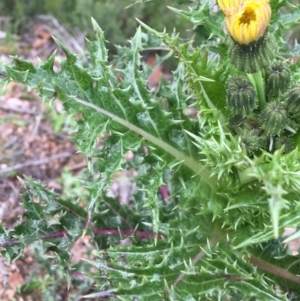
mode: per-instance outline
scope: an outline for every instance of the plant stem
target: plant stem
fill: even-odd
[[[211,171],[207,168],[200,162],[178,150],[168,143],[157,137],[147,132],[135,125],[131,123],[127,120],[121,118],[106,110],[84,100],[74,97],[73,99],[78,103],[82,104],[85,106],[92,108],[98,112],[105,115],[109,117],[114,121],[126,127],[133,132],[134,132],[143,137],[148,141],[159,147],[176,158],[178,162],[182,162],[184,164],[188,167],[214,190],[216,190],[217,184],[217,180],[216,176],[211,176]]]
[[[206,101],[208,106],[212,111],[214,116],[219,120],[221,124],[224,124],[228,122],[228,119],[220,112],[217,109],[211,101],[206,92],[200,80],[200,86],[203,93],[203,95]]]
[[[194,265],[199,261],[206,255],[206,251],[217,244],[225,235],[226,234],[223,229],[222,230],[219,224],[217,224],[216,226],[215,224],[214,230],[211,236],[208,240],[206,245],[202,247],[200,251],[191,261],[192,264]],[[184,278],[185,274],[186,273],[182,272],[180,274],[172,285],[173,287],[174,289],[178,283]]]
[[[264,108],[266,104],[266,100],[264,86],[264,81],[262,75],[262,71],[258,71],[258,72],[250,74],[247,74],[248,79],[250,80],[256,90],[259,102],[259,109],[261,112]]]
[[[150,232],[139,231],[131,230],[112,229],[106,228],[104,229],[96,228],[92,230],[95,235],[116,235],[131,236],[135,236],[142,239],[151,239],[155,238],[158,239],[162,239],[166,237],[162,234],[158,234]],[[40,239],[41,240],[47,240],[55,238],[62,238],[67,236],[69,232],[65,231],[57,231],[59,232],[55,232],[47,234],[40,235],[40,236],[36,238],[36,240]],[[3,248],[14,245],[17,245],[21,243],[20,240],[16,239],[12,239],[12,240],[1,243],[0,244],[0,248]]]
[[[251,256],[249,260],[249,262],[258,268],[270,273],[278,276],[286,280],[288,280],[296,283],[300,285],[300,277],[297,276],[293,274],[285,269],[279,267],[275,265],[269,263],[265,261],[254,256]]]

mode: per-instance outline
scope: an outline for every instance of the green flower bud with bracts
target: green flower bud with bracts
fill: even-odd
[[[289,68],[287,64],[281,61],[277,61],[267,68],[266,69],[265,77],[266,81],[266,90],[267,94],[271,97],[276,97],[287,90],[289,86],[291,77],[291,73]]]
[[[227,126],[229,130],[235,134],[237,134],[240,129],[244,129],[247,128],[250,130],[249,126],[247,122],[247,118],[244,116],[238,115],[236,115],[230,118]]]
[[[267,104],[263,112],[262,113],[262,128],[266,131],[267,135],[279,135],[283,129],[287,126],[288,118],[288,113],[283,103],[274,101],[267,103]]]
[[[265,150],[269,150],[270,142],[270,136],[265,133],[263,133],[259,135],[259,146],[260,148]]]
[[[290,113],[292,118],[295,119],[299,119],[300,115],[300,82],[299,82],[291,88],[291,90],[286,94],[285,98],[285,102],[287,110]]]
[[[300,123],[290,118],[288,118],[286,130],[285,134],[288,135],[293,135],[298,131],[300,127]],[[289,130],[290,129],[292,130]]]
[[[298,125],[298,127],[296,126],[297,127],[290,126],[297,132],[300,126],[300,115],[296,116],[292,116],[292,114],[288,113],[291,115],[289,116],[292,121],[293,121],[293,124],[291,125]]]
[[[282,147],[284,147],[283,151],[284,153],[288,153],[288,152],[292,151],[294,146],[293,141],[290,137],[283,136],[281,137],[276,137],[275,140],[274,146],[275,150],[280,149]]]
[[[259,138],[256,132],[253,130],[252,130],[243,129],[239,131],[238,135],[248,154],[251,154],[259,149],[260,145],[259,140]]]
[[[270,65],[275,57],[275,53],[277,48],[274,42],[272,37],[266,32],[260,39],[249,44],[240,44],[236,41],[234,39],[230,39],[229,51],[228,53],[230,62],[239,70],[248,73],[255,73],[266,67]]]
[[[227,101],[229,110],[235,115],[247,115],[251,113],[257,106],[256,101],[256,93],[254,88],[252,84],[246,77],[240,76],[230,78],[226,85]]]

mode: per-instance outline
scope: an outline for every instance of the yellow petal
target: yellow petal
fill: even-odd
[[[243,2],[245,1],[243,0],[218,0],[218,3],[223,12],[225,12],[229,10],[233,7],[237,7],[238,6]]]
[[[271,14],[271,10],[268,0],[240,0],[239,6],[233,7],[226,11],[226,27],[231,37],[239,43],[247,45],[257,40],[263,36],[268,25],[270,20]],[[239,1],[237,0],[230,0],[226,2],[235,1]],[[226,0],[219,0],[224,2]]]
[[[228,10],[229,10],[234,7],[237,7],[247,1],[248,0],[217,0],[218,3],[220,7],[224,13]],[[252,2],[256,2],[264,4],[269,3],[269,0],[252,0]]]

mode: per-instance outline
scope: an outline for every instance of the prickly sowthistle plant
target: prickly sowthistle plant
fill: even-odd
[[[182,43],[178,36],[173,37],[164,32],[160,33],[140,22],[141,27],[151,36],[151,43],[156,43],[179,60],[170,83],[162,82],[155,92],[149,91],[141,67],[140,52],[148,47],[146,36],[139,27],[128,48],[119,48],[119,56],[116,60],[118,79],[109,65],[103,31],[92,21],[97,41],[87,41],[90,63],[86,66],[60,42],[56,41],[67,57],[58,74],[53,71],[55,53],[47,60],[34,67],[30,62],[14,57],[13,63],[0,67],[7,80],[24,83],[30,89],[37,89],[45,102],[57,98],[63,101],[65,109],[72,115],[81,113],[75,140],[88,162],[87,176],[83,183],[89,194],[87,208],[82,208],[72,200],[62,199],[31,178],[24,181],[23,205],[27,216],[12,230],[1,228],[2,253],[10,260],[20,256],[25,245],[40,239],[58,265],[70,276],[71,272],[69,249],[77,238],[87,233],[92,235],[99,250],[97,258],[89,263],[98,269],[92,276],[98,286],[90,298],[105,296],[120,300],[300,300],[299,255],[290,255],[281,238],[285,227],[297,228],[300,223],[299,207],[300,169],[298,146],[299,142],[299,64],[292,64],[291,59],[294,49],[287,49],[283,33],[300,20],[300,7],[281,0],[219,0],[222,11],[215,11],[207,1],[198,1],[190,11],[171,9],[197,25],[202,25],[212,34],[206,44],[195,47],[192,42]],[[106,195],[112,179],[127,187],[136,183],[128,203]],[[169,197],[164,200],[159,192],[161,185],[167,185]],[[97,137],[106,137],[102,149],[97,148]],[[200,111],[192,118],[185,112],[196,107]],[[50,239],[51,233],[65,233],[63,238]],[[223,25],[225,17],[228,34],[224,34]],[[288,15],[282,13],[284,7],[293,12]],[[134,155],[132,160],[126,159],[129,151]],[[300,237],[298,232],[288,239]]]

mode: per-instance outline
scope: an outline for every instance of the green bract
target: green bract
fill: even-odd
[[[285,103],[288,111],[294,119],[295,118],[299,118],[300,116],[300,83],[298,83],[293,86],[292,86],[290,91],[286,94],[285,99]]]
[[[279,135],[283,129],[287,126],[288,114],[288,113],[283,103],[273,101],[275,102],[269,102],[266,107],[262,113],[262,128],[266,131],[268,135]]]
[[[266,67],[270,65],[275,57],[276,48],[273,38],[267,31],[264,36],[257,41],[251,44],[247,45],[241,45],[232,39],[230,39],[229,48],[229,59],[232,64],[239,70],[248,73],[255,73]]]
[[[290,84],[291,73],[289,68],[287,64],[281,61],[277,61],[267,68],[266,69],[266,90],[267,94],[271,97],[276,97],[287,90]]]
[[[277,137],[275,140],[275,149],[279,149],[283,148],[283,151],[286,153],[291,152],[294,146],[293,140],[289,137],[284,136],[282,137]]]
[[[242,143],[249,153],[252,153],[258,150],[260,146],[260,139],[257,133],[253,130],[249,131],[248,129],[243,129],[239,131],[238,130],[238,135],[240,138]]]
[[[227,101],[229,110],[235,115],[247,115],[251,113],[257,106],[256,101],[256,93],[254,88],[250,81],[246,78],[241,76],[231,78],[226,84],[227,96]]]

